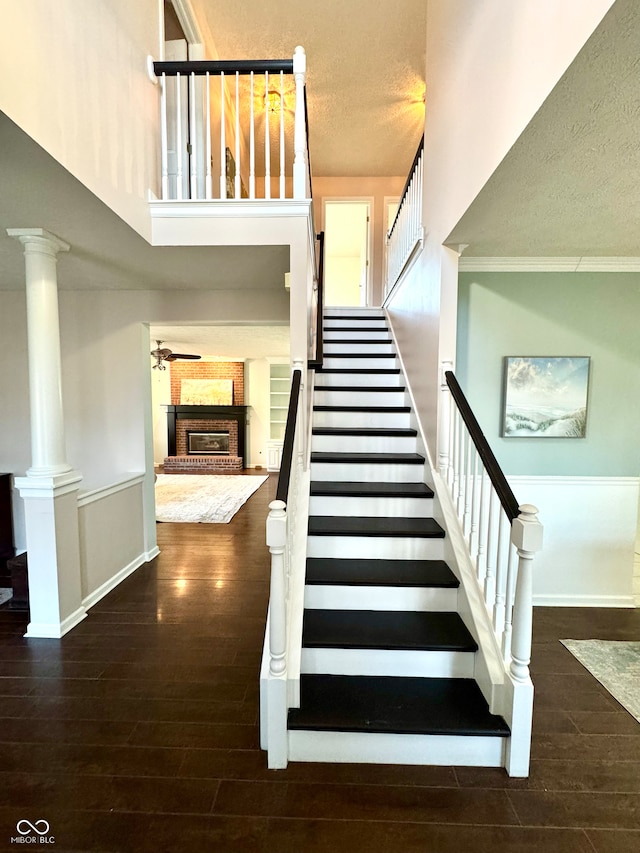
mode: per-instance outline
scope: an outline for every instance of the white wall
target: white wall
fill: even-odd
[[[146,73],[146,55],[158,57],[159,41],[158,0],[92,0],[78,4],[77,0],[0,0],[0,109],[112,209],[145,237],[151,232],[145,195],[150,188],[158,195],[159,173],[159,88],[152,84]]]
[[[247,429],[247,439],[246,444],[247,452],[246,467],[252,467],[259,465],[266,469],[267,463],[267,444],[270,433],[270,384],[269,363],[267,359],[252,359],[246,361],[245,372],[245,402],[250,407],[248,411],[249,423]]]
[[[417,407],[433,454],[435,450],[435,425],[430,421],[437,407],[438,363],[445,358],[455,361],[455,307],[457,282],[455,256],[441,245],[613,3],[613,0],[522,0],[516,3],[511,0],[432,0],[427,7],[426,120],[425,128],[423,222],[427,236],[424,249],[413,270],[393,293],[388,306],[415,394]]]

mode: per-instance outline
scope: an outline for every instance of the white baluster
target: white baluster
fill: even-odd
[[[205,90],[206,104],[206,131],[205,135],[206,143],[206,153],[205,157],[206,161],[205,168],[206,172],[205,189],[205,196],[207,200],[212,199],[212,168],[211,159],[212,149],[210,103],[210,73],[206,71],[206,86]]]
[[[466,447],[467,435],[466,428],[461,417],[458,424],[459,436],[459,451],[458,462],[459,466],[458,487],[457,503],[456,505],[458,517],[462,525],[464,514],[464,492],[466,481]]]
[[[190,106],[189,115],[190,128],[189,137],[191,147],[189,152],[190,166],[190,176],[189,199],[198,199],[197,180],[197,154],[196,111],[195,82],[195,74],[191,73],[189,77]]]
[[[493,623],[496,636],[500,636],[504,628],[505,600],[505,591],[508,553],[507,555],[509,530],[508,523],[504,512],[501,507],[499,512],[498,533],[495,596],[493,607]]]
[[[169,197],[168,169],[168,154],[167,131],[167,104],[166,81],[166,75],[163,71],[161,79],[161,166],[162,172],[161,185],[162,199],[165,200]]]
[[[457,509],[457,503],[459,491],[458,485],[459,479],[459,459],[460,455],[459,438],[459,426],[460,416],[457,407],[454,407],[453,412],[453,474],[451,486],[451,492],[452,500]]]
[[[236,70],[235,89],[235,109],[236,113],[235,130],[235,164],[234,193],[236,199],[241,198],[240,149],[240,121],[239,76],[239,72]]]
[[[479,456],[474,444],[472,453],[473,457],[473,470],[472,479],[471,502],[470,528],[468,541],[469,551],[472,556],[473,562],[477,563],[478,534],[479,492]]]
[[[478,543],[476,565],[476,572],[480,585],[483,586],[486,575],[486,549],[488,533],[487,514],[487,509],[486,505],[487,497],[487,492],[486,490],[488,479],[483,465],[481,463],[480,486],[479,530],[478,533]]]
[[[271,199],[270,149],[270,124],[269,91],[269,74],[267,70],[265,73],[265,147],[265,180],[264,199]]]
[[[182,96],[181,89],[181,75],[177,72],[176,79],[176,108],[177,112],[176,129],[177,172],[177,189],[176,196],[178,200],[183,200],[183,159],[182,136],[182,115],[181,100]]]
[[[510,661],[514,598],[515,596],[515,588],[517,577],[517,552],[510,542],[508,554],[507,580],[506,584],[504,629],[502,641],[502,651],[505,662]]]
[[[280,198],[285,199],[285,148],[284,125],[284,75],[282,71],[280,73],[280,151]]]
[[[500,542],[496,545],[496,511],[501,512],[496,493],[491,485],[489,497],[488,529],[487,546],[486,571],[484,587],[484,595],[487,606],[492,609],[495,592],[495,570],[497,551]]]
[[[255,118],[254,95],[254,72],[250,72],[250,153],[249,176],[249,195],[250,199],[255,199]]]
[[[270,502],[266,528],[268,545],[271,555],[271,570],[269,616],[269,653],[270,657],[268,687],[267,712],[268,717],[267,726],[268,759],[269,767],[274,769],[287,767],[287,701],[286,678],[286,614],[285,591],[285,550],[287,538],[287,521],[286,506],[283,501]]]
[[[220,199],[227,199],[226,166],[226,152],[225,101],[225,86],[224,71],[221,74],[221,89],[220,96],[221,100],[220,111]]]
[[[527,682],[529,678],[529,666],[531,655],[532,621],[532,564],[535,553],[542,548],[543,528],[537,517],[537,507],[526,504],[519,507],[520,515],[512,522],[511,540],[517,549],[518,557],[518,568],[513,616],[513,634],[512,632],[510,673],[515,682]]]
[[[445,361],[441,363],[440,380],[440,399],[438,445],[439,471],[442,478],[447,482],[449,473],[450,437],[451,427],[451,410],[452,400],[446,380],[445,374],[453,369],[452,361]]]
[[[306,55],[303,47],[299,46],[294,50],[293,63],[293,70],[295,82],[296,99],[295,104],[294,135],[293,194],[295,199],[303,199],[308,197],[306,188],[308,179],[307,156],[307,145],[305,119],[304,92],[306,69]]]
[[[472,466],[472,454],[473,442],[469,433],[467,431],[466,436],[467,445],[466,450],[465,472],[464,503],[463,530],[467,540],[468,547],[470,547],[471,531],[471,506],[473,485]]]

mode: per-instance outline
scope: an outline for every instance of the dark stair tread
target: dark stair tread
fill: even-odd
[[[423,678],[371,676],[312,675],[304,674],[300,678],[301,708],[289,710],[288,729],[436,735],[491,736],[506,737],[511,733],[503,718],[490,713],[488,705],[475,681],[467,679]]]
[[[323,325],[323,332],[357,332],[361,333],[363,332],[367,333],[374,332],[384,332],[389,331],[388,326],[369,326],[361,325],[347,326]]]
[[[433,491],[424,483],[367,482],[331,481],[312,481],[310,487],[310,495],[315,496],[364,497],[397,497],[401,498],[410,497],[429,499],[434,496]]]
[[[315,427],[311,430],[313,435],[320,435],[376,437],[413,437],[417,436],[417,430],[411,428],[389,427],[369,427]]]
[[[445,533],[442,527],[432,518],[416,518],[328,516],[310,516],[308,524],[308,535],[326,536],[403,537],[426,538],[444,538]]]
[[[366,649],[470,652],[477,652],[477,645],[457,612],[384,611],[362,610],[304,609],[302,648]]]
[[[372,392],[377,393],[381,392],[385,393],[394,392],[403,392],[406,390],[406,386],[366,386],[368,385],[352,386],[314,385],[314,391],[323,392],[330,391],[359,392]]]
[[[306,585],[372,586],[458,588],[460,583],[447,564],[441,560],[416,560],[323,558],[308,558],[306,564]]]
[[[376,413],[407,413],[411,411],[411,406],[350,406],[328,405],[313,405],[313,411],[324,412],[345,412]]]
[[[396,359],[396,353],[362,353],[340,352],[324,352],[324,359],[335,358],[356,359],[360,358],[375,359]]]
[[[388,338],[333,338],[324,336],[323,341],[324,344],[336,344],[340,343],[347,344],[393,344],[392,340]],[[378,331],[383,332],[386,330],[382,329],[376,330],[360,330],[363,331]],[[326,330],[325,331],[333,332],[338,331],[338,329]],[[348,331],[350,330],[344,329],[343,331]]]
[[[330,322],[336,320],[357,320],[361,321],[382,320],[386,319],[384,314],[380,313],[381,314],[323,314],[323,322]]]
[[[419,454],[413,453],[397,453],[335,452],[315,451],[311,453],[311,462],[324,463],[336,463],[340,464],[351,463],[386,464],[424,464],[425,458]]]
[[[316,370],[317,373],[328,374],[370,374],[385,375],[400,374],[400,368],[328,368],[324,366]],[[398,390],[396,387],[394,390]]]

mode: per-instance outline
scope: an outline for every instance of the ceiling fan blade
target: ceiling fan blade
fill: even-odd
[[[200,355],[175,353],[172,354],[165,358],[165,360],[172,361],[179,359],[196,360],[202,359]]]

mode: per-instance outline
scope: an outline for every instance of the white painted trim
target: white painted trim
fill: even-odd
[[[604,485],[609,486],[636,488],[640,485],[640,477],[616,476],[612,477],[604,476],[556,475],[511,475],[507,474],[506,477],[510,485],[514,484],[518,486],[537,485],[555,485],[559,484],[571,486],[600,486]]]
[[[505,737],[491,737],[440,735],[413,735],[386,733],[313,731],[295,730],[289,732],[289,760],[297,761],[426,765],[503,767],[504,762]]]
[[[144,473],[137,473],[128,476],[119,481],[85,492],[80,493],[78,499],[78,507],[86,506],[91,503],[96,502],[124,490],[143,483],[145,477]]]
[[[192,5],[191,0],[172,0],[172,4],[187,39],[189,45],[204,43],[204,37],[199,25],[197,18]]]
[[[302,648],[301,671],[306,674],[322,674],[362,676],[417,677],[436,678],[474,678],[475,652],[400,650],[386,649]]]
[[[87,610],[91,608],[116,587],[133,572],[147,561],[146,554],[143,553],[137,557],[86,597],[82,600],[83,608]]]
[[[145,562],[149,562],[155,558],[155,557],[159,556],[161,552],[158,546],[156,544],[151,550],[144,553]]]
[[[213,218],[290,217],[311,217],[311,200],[288,199],[268,200],[227,199],[223,200],[201,200],[183,201],[161,200],[149,202],[149,207],[152,219],[175,218]]]
[[[31,622],[28,624],[27,631],[24,636],[27,638],[44,638],[59,639],[87,617],[86,607],[82,606],[60,623],[35,623]]]
[[[581,257],[470,257],[462,256],[459,260],[459,272],[636,272],[640,271],[640,257],[591,257],[587,256]]]
[[[63,495],[78,491],[82,476],[79,471],[71,471],[50,476],[28,476],[14,478],[14,484],[23,498],[57,498]]]
[[[540,594],[533,597],[533,606],[565,607],[587,607],[610,608],[635,608],[634,595],[622,596],[617,596],[575,595],[552,595]]]

